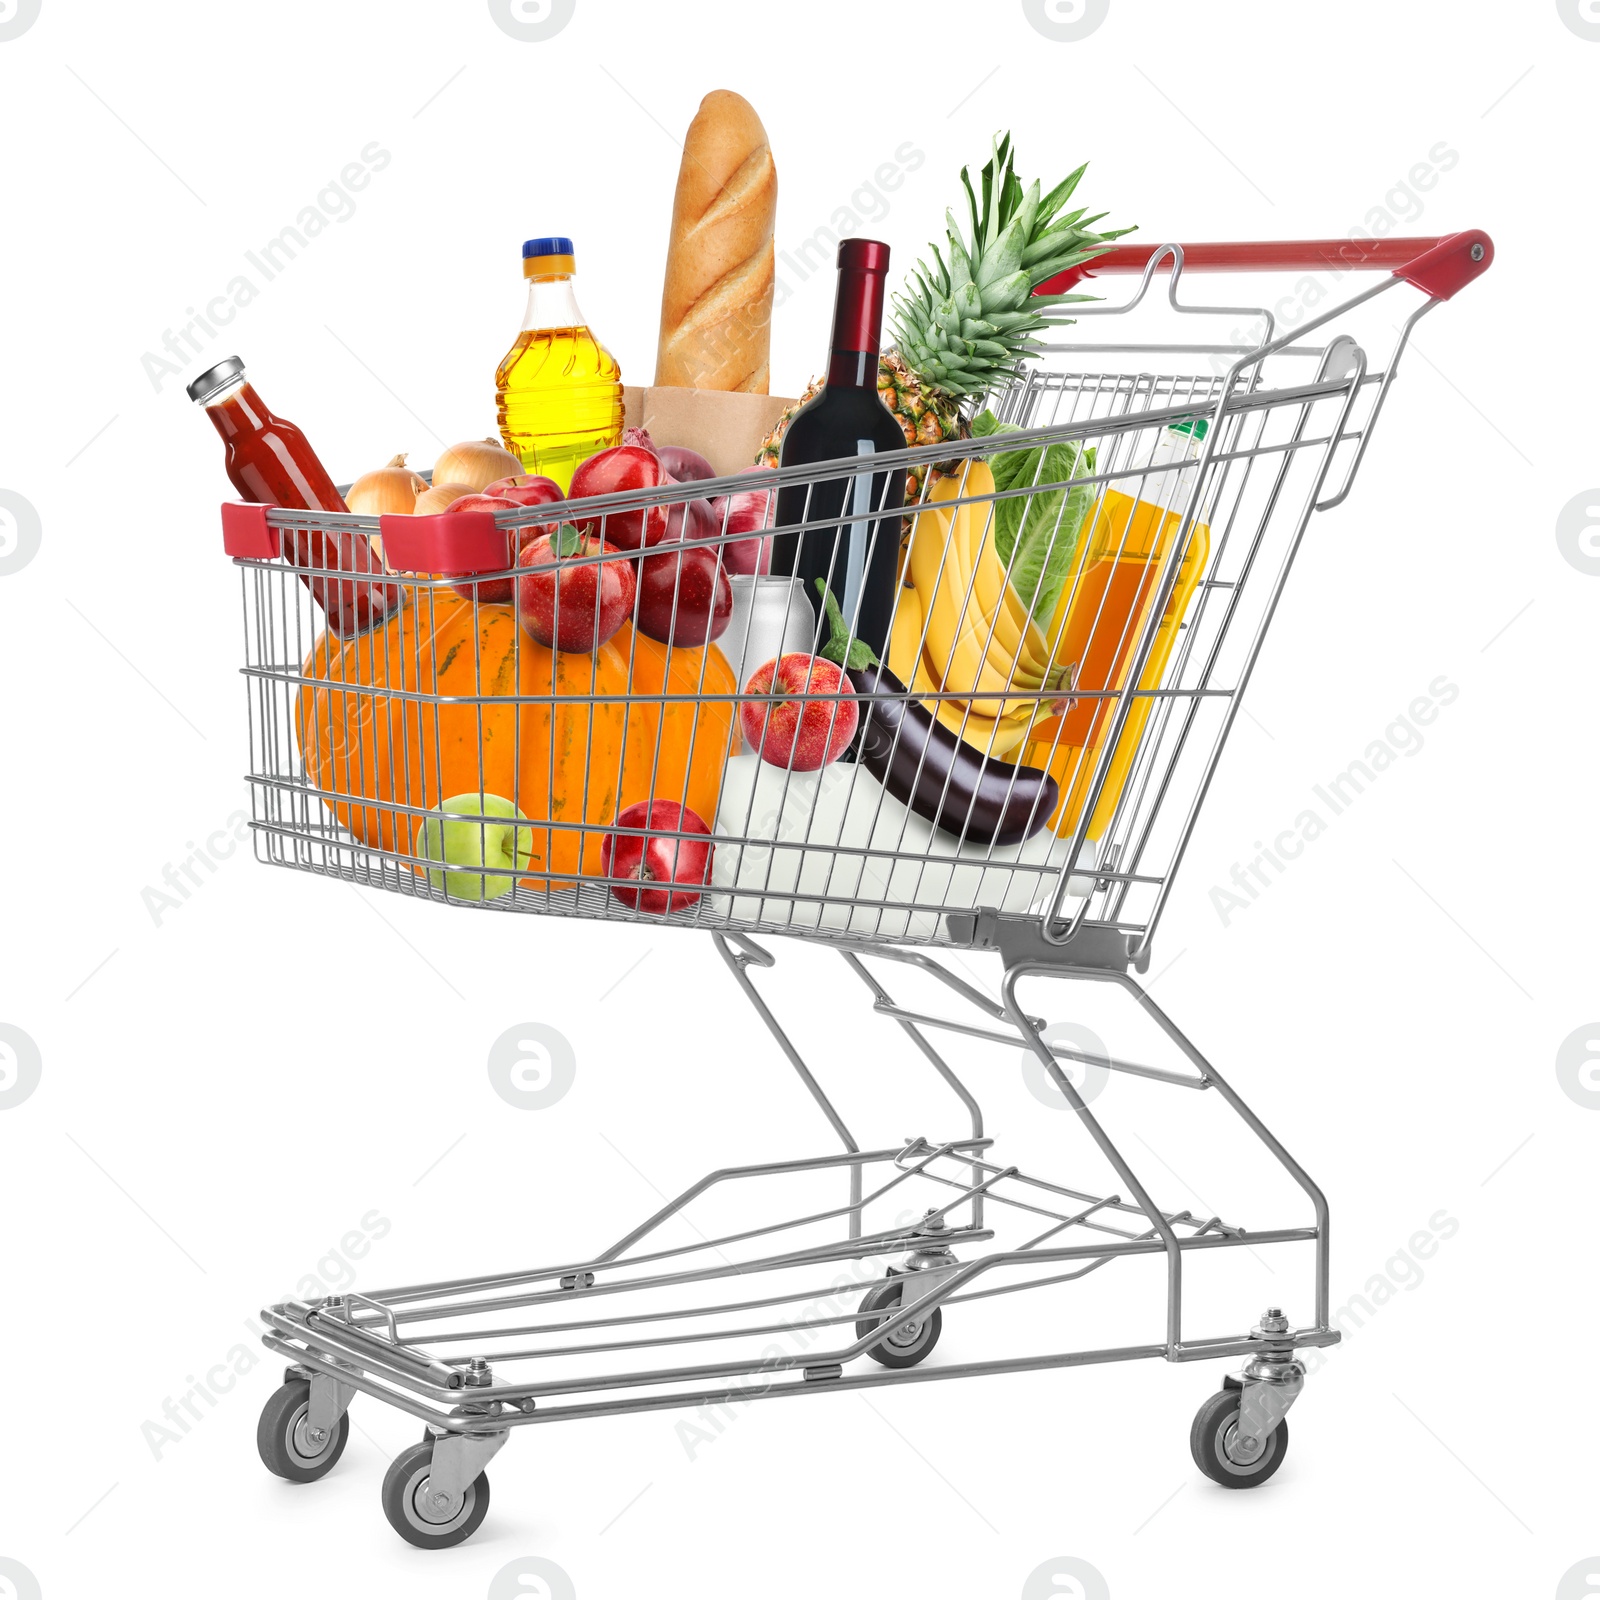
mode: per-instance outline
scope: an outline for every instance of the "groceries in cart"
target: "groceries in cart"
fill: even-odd
[[[497,795],[530,820],[531,851],[521,887],[536,892],[573,888],[581,879],[606,881],[601,852],[609,829],[634,804],[669,798],[707,820],[716,816],[724,766],[737,746],[737,687],[725,657],[714,647],[665,646],[625,621],[613,637],[577,650],[541,646],[519,623],[511,606],[465,601],[450,588],[417,585],[410,601],[384,627],[347,641],[325,632],[307,657],[294,703],[294,737],[310,785],[354,841],[424,872],[428,863],[414,847],[425,818],[452,794]]]
[[[1144,435],[1128,451],[1124,477],[1106,485],[1082,538],[1067,601],[1059,603],[1050,628],[1060,653],[1078,664],[1078,686],[1085,691],[1120,691],[1125,685],[1132,654],[1152,602],[1152,590],[1180,534],[1208,424],[1204,418],[1187,418]],[[1057,827],[1075,828],[1093,768],[1083,753],[1100,749],[1115,700],[1086,698],[1058,721],[1044,721],[1030,731],[1029,744],[1057,774],[1078,774],[1065,796]],[[1209,552],[1209,530],[1202,514],[1191,526],[1139,681],[1140,690],[1157,690]],[[1116,802],[1154,699],[1133,699],[1089,834],[1099,838]]]
[[[190,386],[229,444],[229,477],[248,501],[300,514],[278,547],[316,602],[289,716],[304,790],[338,825],[329,838],[410,870],[418,891],[472,903],[609,899],[613,913],[884,930],[927,928],[949,909],[1034,909],[1060,892],[1082,898],[1154,699],[1113,718],[1191,491],[1204,416],[1099,437],[1047,438],[997,413],[1063,305],[1091,297],[1047,291],[1128,229],[1103,232],[1071,201],[1084,167],[1047,192],[1018,178],[1008,135],[976,177],[962,169],[966,217],[890,297],[886,243],[844,238],[825,371],[795,404],[767,397],[776,179],[760,118],[739,96],[717,92],[691,125],[673,213],[655,387],[632,390],[576,306],[574,240],[550,235],[524,243],[525,326],[494,376],[498,434],[449,446],[423,475],[401,453],[358,477],[343,500],[300,433],[263,408],[235,359]],[[1157,686],[1208,550],[1205,526],[1193,523],[1139,682]],[[1094,781],[1112,721],[1119,723],[1112,780]]]
[[[838,279],[825,385],[787,422],[780,449],[780,466],[793,468],[855,457],[859,469],[851,473],[788,483],[777,492],[774,568],[799,578],[802,592],[815,611],[814,651],[829,633],[819,594],[830,591],[844,608],[857,635],[879,652],[886,646],[900,580],[901,510],[905,502],[905,468],[891,465],[872,471],[879,455],[893,456],[904,447],[900,428],[878,396],[876,379],[889,259],[888,246],[874,240],[848,239],[838,247]],[[819,537],[814,525],[820,522],[828,532]]]
[[[750,698],[743,709],[745,738],[753,754],[729,761],[717,833],[750,843],[724,847],[717,862],[716,883],[734,894],[723,906],[735,920],[762,922],[781,915],[792,925],[894,936],[936,932],[937,914],[914,908],[924,905],[984,905],[1009,911],[1028,911],[1040,897],[1037,881],[1011,868],[1051,866],[1054,838],[1026,849],[1057,807],[1057,785],[1048,772],[1014,765],[981,751],[912,696],[904,683],[846,628],[839,602],[819,577],[818,585],[832,633],[820,656],[786,655],[757,674],[746,687],[751,696],[771,688],[773,667],[792,674],[791,699],[769,708]],[[1069,893],[1084,895],[1091,880],[1075,875]],[[1073,704],[1069,696],[1044,708],[1060,712]],[[848,749],[854,763],[835,765]]]

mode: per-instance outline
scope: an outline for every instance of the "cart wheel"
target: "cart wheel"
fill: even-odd
[[[414,1546],[427,1549],[444,1549],[463,1543],[480,1527],[491,1503],[488,1475],[482,1472],[454,1505],[435,1505],[429,1486],[433,1441],[409,1447],[396,1457],[386,1474],[382,1489],[382,1504],[385,1515],[398,1534]]]
[[[928,1318],[904,1325],[867,1351],[873,1359],[890,1368],[909,1368],[923,1360],[938,1342],[942,1326],[942,1311],[936,1307]],[[862,1301],[856,1327],[857,1338],[867,1337],[884,1319],[881,1314],[900,1305],[903,1286],[898,1280],[891,1279],[874,1287]]]
[[[307,1423],[310,1389],[309,1381],[287,1381],[268,1399],[258,1423],[257,1444],[261,1460],[270,1471],[291,1482],[309,1483],[319,1480],[336,1464],[345,1448],[350,1428],[349,1412],[343,1414],[329,1436],[319,1442],[311,1440]]]
[[[1286,1419],[1279,1422],[1267,1439],[1258,1459],[1250,1462],[1236,1462],[1228,1452],[1236,1433],[1241,1397],[1239,1390],[1226,1389],[1210,1397],[1197,1413],[1191,1429],[1190,1446],[1193,1459],[1202,1472],[1223,1487],[1234,1489],[1254,1487],[1270,1478],[1282,1463],[1287,1451],[1289,1439]]]

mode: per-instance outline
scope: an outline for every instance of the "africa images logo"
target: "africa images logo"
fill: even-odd
[[[0,1022],[0,1111],[12,1109],[29,1099],[38,1087],[42,1076],[42,1057],[38,1046],[29,1034],[13,1025]]]
[[[20,37],[30,30],[41,14],[42,0],[0,0],[0,44]]]
[[[10,490],[0,489],[0,577],[12,575],[29,565],[39,551],[42,540],[42,529],[38,512],[26,498]]]
[[[520,42],[544,42],[562,32],[571,21],[576,12],[576,0],[488,0],[489,12],[496,25],[510,37]]]
[[[1022,0],[1023,13],[1030,25],[1046,39],[1056,42],[1077,42],[1090,36],[1105,22],[1110,12],[1110,0]]]
[[[1270,844],[1257,839],[1253,847],[1257,854],[1246,863],[1234,862],[1230,874],[1231,887],[1213,884],[1208,897],[1225,929],[1236,913],[1249,909],[1328,828],[1377,782],[1402,757],[1413,757],[1425,747],[1423,729],[1436,721],[1441,709],[1457,701],[1461,690],[1443,673],[1430,682],[1427,693],[1414,698],[1363,751],[1363,755],[1323,783],[1313,784],[1311,792],[1317,803],[1300,811],[1292,824],[1275,835]]]

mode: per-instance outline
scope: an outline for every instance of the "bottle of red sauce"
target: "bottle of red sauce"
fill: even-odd
[[[188,397],[203,406],[226,446],[225,470],[239,495],[247,501],[306,511],[346,512],[348,508],[300,429],[269,411],[246,378],[242,360],[235,355],[210,368],[187,386]],[[345,638],[380,624],[402,605],[402,591],[386,575],[365,534],[346,530],[283,529],[281,546],[326,614],[330,630]],[[381,581],[345,581],[327,577],[327,573],[378,574]]]

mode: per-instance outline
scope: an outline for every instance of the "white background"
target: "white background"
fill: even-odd
[[[38,1044],[42,1083],[0,1118],[1,1557],[24,1564],[43,1593],[484,1595],[507,1563],[538,1554],[561,1565],[579,1596],[930,1593],[1010,1597],[1057,1557],[1091,1563],[1111,1595],[1555,1594],[1563,1573],[1595,1552],[1594,1177],[1600,1111],[1562,1092],[1557,1049],[1600,1015],[1592,934],[1596,563],[1562,558],[1557,515],[1596,481],[1593,118],[1600,54],[1548,1],[1321,7],[1124,0],[1081,42],[1048,40],[1017,4],[578,5],[556,38],[517,43],[481,4],[129,6],[46,0],[34,26],[0,45],[0,142],[6,154],[0,485],[38,510],[39,554],[0,580],[5,855],[0,1020]],[[1257,1494],[1226,1494],[1194,1471],[1186,1432],[1218,1369],[1146,1363],[754,1407],[691,1459],[670,1412],[520,1433],[493,1465],[494,1509],[472,1543],[432,1557],[400,1544],[379,1513],[378,1481],[414,1422],[367,1401],[337,1472],[298,1492],[261,1470],[252,1435],[277,1373],[245,1319],[316,1274],[365,1287],[585,1255],[717,1164],[826,1150],[827,1133],[700,936],[462,915],[257,867],[243,849],[158,926],[140,893],[247,803],[237,579],[220,552],[221,450],[181,383],[237,348],[269,403],[302,425],[341,481],[405,448],[427,466],[443,443],[492,430],[492,371],[521,319],[520,240],[551,231],[575,236],[582,305],[633,381],[649,381],[678,139],[707,89],[741,90],[765,119],[780,172],[779,248],[794,250],[907,142],[926,158],[863,226],[910,265],[1000,126],[1014,130],[1022,173],[1051,181],[1090,158],[1081,196],[1151,240],[1341,235],[1383,207],[1406,234],[1484,226],[1499,244],[1494,270],[1423,324],[1352,501],[1315,524],[1155,950],[1156,994],[1325,1186],[1334,1210],[1334,1305],[1386,1278],[1390,1294],[1307,1383],[1285,1468]],[[806,1018],[822,1071],[871,1141],[950,1134],[946,1103],[818,953],[785,947],[769,992]],[[1299,1218],[1273,1173],[1232,1165],[1193,1106],[1156,1110],[1119,1079],[1098,1106],[1168,1204]],[[1443,674],[1460,696],[1279,881],[1225,927],[1207,896]],[[142,363],[373,142],[391,157],[354,204],[158,389]],[[1016,1302],[1020,1349],[1160,1337],[1157,1301],[1133,1269],[1077,1300]],[[1072,1176],[1064,1120],[1029,1095],[1014,1057],[960,1051],[1012,1156]],[[484,1070],[492,1041],[534,1020],[572,1041],[576,1086],[544,1112],[506,1106]],[[795,394],[821,356],[832,283],[779,269],[791,289],[774,325],[773,387]],[[1309,1321],[1309,1277],[1297,1256],[1245,1269],[1209,1333],[1241,1331],[1273,1299]],[[158,1456],[144,1425],[242,1346],[261,1359]],[[1428,191],[1396,187],[1441,144],[1459,157]],[[936,1361],[991,1353],[952,1313]],[[1120,1045],[1114,1015],[1060,1003]],[[329,1260],[372,1213],[363,1257]]]

